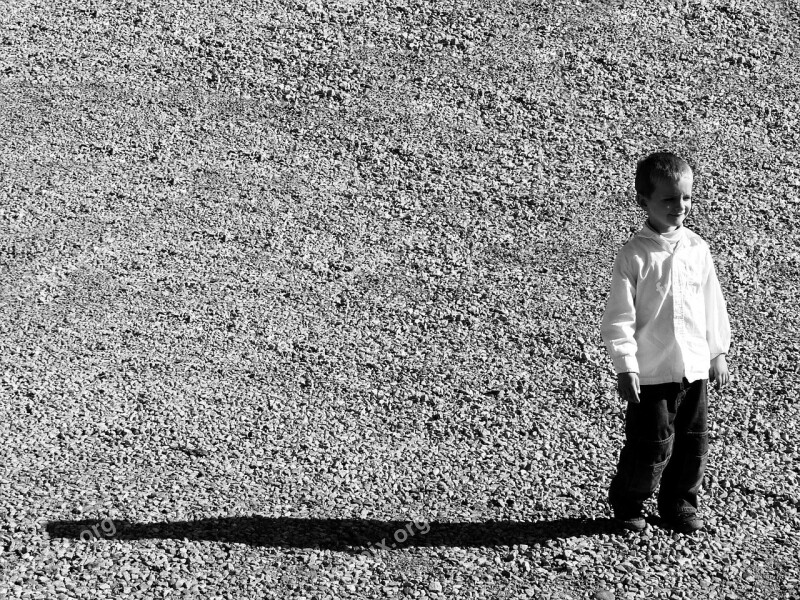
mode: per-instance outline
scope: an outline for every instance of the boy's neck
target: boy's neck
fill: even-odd
[[[670,231],[663,231],[665,232],[660,231],[655,227],[652,225],[649,219],[646,220],[646,225],[653,231],[660,235],[674,233],[679,230],[682,226],[683,225],[680,225]]]

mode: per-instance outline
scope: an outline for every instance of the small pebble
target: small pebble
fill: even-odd
[[[437,581],[432,581],[428,586],[428,591],[433,592],[442,592],[443,589],[441,583]]]

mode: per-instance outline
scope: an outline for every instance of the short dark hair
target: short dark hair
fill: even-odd
[[[655,188],[655,179],[665,179],[676,180],[687,171],[691,173],[692,169],[687,161],[670,152],[655,152],[638,162],[635,177],[635,189],[638,194],[648,198]]]

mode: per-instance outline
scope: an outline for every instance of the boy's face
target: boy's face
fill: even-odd
[[[691,171],[685,171],[677,180],[663,179],[654,180],[654,189],[648,198],[639,194],[639,202],[647,213],[649,221],[652,227],[661,233],[671,232],[682,226],[684,220],[690,211],[693,177]]]

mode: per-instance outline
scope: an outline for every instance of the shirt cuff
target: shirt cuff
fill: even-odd
[[[635,356],[621,356],[613,359],[615,369],[617,374],[628,372],[633,372],[638,373],[639,371],[638,362]]]

